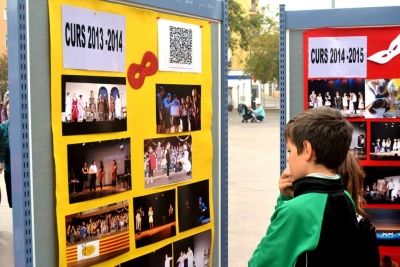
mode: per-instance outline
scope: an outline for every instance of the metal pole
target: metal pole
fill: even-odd
[[[332,5],[332,8],[335,8],[335,0],[333,0],[331,1]]]
[[[251,102],[250,105],[252,105],[252,60],[251,56],[252,52],[251,47],[251,42],[250,44],[250,98]]]

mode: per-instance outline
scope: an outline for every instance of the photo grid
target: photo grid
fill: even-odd
[[[107,205],[65,216],[66,249],[67,259],[67,266],[71,267],[76,266],[91,266],[95,264],[100,263],[130,251],[129,213],[129,208],[128,201],[122,202],[114,203]]]
[[[177,133],[201,130],[201,85],[188,85],[166,84],[156,84],[156,116],[157,134],[164,133]]]
[[[161,138],[149,139],[144,140],[144,184],[146,189],[147,189],[170,185],[187,181],[192,180],[192,171],[193,165],[192,156],[193,152],[192,147],[192,138],[191,134],[186,136],[174,136]]]
[[[86,76],[62,75],[62,82],[61,86],[62,90],[62,132],[63,136],[126,131],[127,129],[127,112],[126,89],[126,81],[125,77],[104,77]]]
[[[130,138],[119,138],[121,139],[108,140],[86,143],[71,144],[67,146],[68,156],[68,178],[69,198],[70,204],[91,200],[125,192],[131,190],[131,165]]]
[[[333,80],[308,80],[308,109],[322,107],[324,106],[339,109],[345,118],[363,118],[365,113],[365,92],[364,79],[337,79]]]

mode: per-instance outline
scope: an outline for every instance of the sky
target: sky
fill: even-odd
[[[305,10],[324,9],[328,9],[332,8],[332,0],[259,0],[259,7],[263,7],[270,3],[272,9],[278,8],[280,4],[285,4],[285,10]],[[334,0],[335,4],[335,8],[347,8],[366,7],[389,6],[400,6],[400,0]]]

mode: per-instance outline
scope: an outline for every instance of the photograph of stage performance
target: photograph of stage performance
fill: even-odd
[[[90,266],[110,259],[127,252],[130,250],[129,217],[129,210],[128,201],[124,201],[105,206],[80,212],[66,216],[66,223],[65,227],[67,249],[66,250],[68,267],[77,267]]]
[[[364,79],[330,79],[326,80],[308,80],[308,109],[315,108],[324,106],[339,109],[344,117],[357,118],[364,117],[365,105],[365,92]]]
[[[135,238],[136,248],[146,246],[171,237],[176,235],[176,225],[175,194],[176,190],[175,189],[152,194],[133,198],[135,225]]]
[[[62,132],[63,136],[100,133],[127,131],[127,120],[126,81],[125,77],[106,77],[84,76],[62,75]]]
[[[211,236],[211,230],[206,231],[173,243],[174,251],[174,267],[209,267],[210,265]]]
[[[209,187],[209,180],[205,180],[200,182],[178,187],[178,209],[179,231],[181,232],[206,224],[211,222],[210,214]]]
[[[372,80],[365,80],[365,97],[366,101],[365,112],[365,118],[400,118],[400,79],[374,79]]]
[[[150,253],[142,256],[123,263],[119,266],[117,267],[145,267],[149,266],[154,267],[171,267],[173,266],[172,261],[173,260],[172,255],[172,244],[168,244],[170,245],[165,246]]]
[[[156,119],[157,133],[176,133],[201,130],[201,101],[200,97],[201,93],[201,85],[187,85],[165,84],[156,84]]]
[[[378,243],[378,245],[383,246],[400,246],[400,209],[392,209],[370,208],[365,208],[366,213],[370,216],[376,228]]]
[[[367,203],[373,203],[396,204],[400,204],[400,168],[397,166],[380,167],[374,166],[375,167],[367,166],[363,168],[366,175],[364,183],[364,197]]]
[[[175,136],[151,139],[144,140],[144,184],[146,189],[169,185],[187,181],[192,179],[192,138],[190,134],[186,136]]]
[[[109,140],[87,143],[70,144],[67,148],[68,154],[68,174],[69,200],[71,204],[99,198],[124,192],[131,190],[131,176],[130,143],[130,138],[123,138],[121,139]]]
[[[371,122],[371,143],[370,160],[400,160],[400,122]]]
[[[350,147],[350,152],[352,152],[356,158],[360,159],[361,160],[365,160],[366,158],[366,123],[364,122],[349,122],[352,124],[353,128],[353,132],[352,139]]]

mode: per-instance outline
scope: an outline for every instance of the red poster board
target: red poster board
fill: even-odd
[[[394,189],[390,193],[375,189],[378,194],[367,194],[371,198],[364,208],[395,211],[400,209],[400,201],[397,194],[400,190],[400,41],[400,27],[366,27],[364,28],[321,28],[308,30],[303,33],[304,75],[304,110],[320,105],[319,94],[321,94],[322,101],[333,108],[341,109],[347,120],[360,129],[364,129],[365,136],[363,150],[364,156],[359,156],[360,162],[367,174],[363,192],[367,190],[366,186],[384,188],[391,180],[394,184]],[[366,45],[364,61],[366,69],[365,77],[336,76],[337,71],[329,73],[329,69],[324,64],[329,64],[332,56],[329,52],[335,49],[328,45],[323,47],[327,39],[337,39],[343,37],[366,37]],[[398,242],[380,246],[381,257],[389,254],[395,262],[400,262],[400,241]],[[340,58],[344,61],[348,60],[348,51],[351,51],[351,47],[336,47],[339,54],[338,64],[341,64]],[[379,116],[370,112],[370,107],[374,107],[385,99],[385,111]],[[344,101],[344,94],[354,93],[359,100],[362,94],[364,109],[357,109],[361,102],[352,102],[352,98]],[[314,65],[316,61],[320,61],[321,73],[326,73],[326,77],[320,76],[315,79],[315,66],[311,69],[310,62]],[[398,221],[398,229],[391,229],[400,236],[400,215]],[[315,38],[321,38],[321,48],[315,45]],[[337,92],[340,97],[337,102],[333,103]],[[391,145],[386,145],[382,152],[383,140]],[[327,91],[331,97],[329,101],[325,98]],[[355,112],[349,112],[351,104]],[[355,154],[361,150],[354,147]],[[386,91],[381,92],[381,85]],[[312,75],[308,74],[312,69]],[[314,38],[312,43],[310,38]]]

